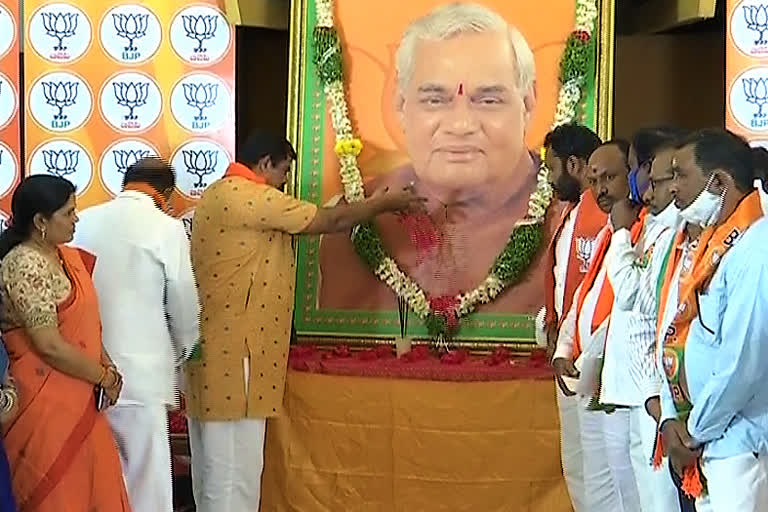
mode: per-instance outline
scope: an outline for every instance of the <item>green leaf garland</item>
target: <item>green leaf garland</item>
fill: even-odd
[[[506,287],[517,283],[523,276],[539,253],[544,235],[544,217],[539,221],[521,222],[513,229],[508,242],[491,267],[490,274],[495,277]],[[324,88],[335,81],[343,81],[343,63],[341,42],[337,31],[334,27],[316,26],[313,31],[313,61],[319,79]],[[569,35],[560,64],[559,80],[562,85],[575,80],[579,88],[583,87],[589,72],[589,68],[593,60],[595,48],[593,39],[589,33],[578,29]],[[351,238],[357,254],[371,271],[376,272],[387,258],[388,254],[373,222],[368,222],[358,226],[353,230]],[[445,317],[433,311],[424,319],[427,330],[434,339],[440,336],[450,337],[454,334],[449,327]]]

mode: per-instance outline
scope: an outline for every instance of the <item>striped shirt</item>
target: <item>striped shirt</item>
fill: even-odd
[[[666,251],[674,239],[675,231],[662,223],[654,222],[649,216],[640,241],[633,246],[628,229],[621,229],[614,233],[606,260],[608,277],[613,287],[615,296],[608,338],[603,373],[602,402],[617,405],[640,406],[651,396],[658,395],[662,381],[655,359],[656,321],[656,285]]]

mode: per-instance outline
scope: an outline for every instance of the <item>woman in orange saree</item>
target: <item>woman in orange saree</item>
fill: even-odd
[[[21,512],[130,512],[117,449],[107,419],[97,406],[97,392],[103,389],[105,397],[99,404],[105,406],[115,402],[121,387],[120,377],[102,350],[98,303],[86,263],[93,262],[85,253],[62,245],[72,239],[76,220],[74,187],[66,180],[54,176],[37,175],[24,179],[13,195],[11,226],[0,237],[0,267],[2,308],[0,322],[10,361],[10,371],[18,387],[19,413],[6,429],[4,439],[12,474],[13,489]]]

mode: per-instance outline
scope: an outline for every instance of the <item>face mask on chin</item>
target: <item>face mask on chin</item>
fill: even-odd
[[[662,226],[670,228],[677,228],[681,214],[680,210],[675,205],[673,200],[668,206],[657,215],[651,217],[652,222],[656,223]]]
[[[722,195],[718,195],[711,192],[708,189],[712,181],[712,176],[702,191],[691,204],[680,212],[680,216],[688,223],[698,225],[703,228],[709,227],[715,224],[719,218],[722,207]]]

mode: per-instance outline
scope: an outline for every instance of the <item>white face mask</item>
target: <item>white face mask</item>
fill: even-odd
[[[714,176],[708,180],[706,186],[695,200],[686,208],[680,212],[680,216],[688,223],[698,225],[703,228],[709,227],[715,224],[719,218],[722,207],[722,195],[718,195],[713,193],[708,190]]]
[[[665,227],[672,228],[677,228],[680,221],[681,212],[675,205],[673,200],[664,210],[657,215],[652,217],[653,222]]]

